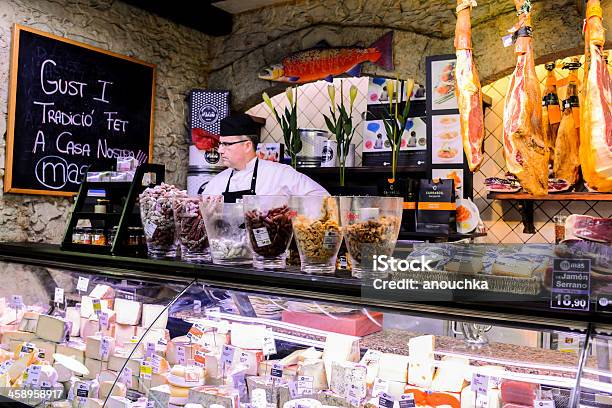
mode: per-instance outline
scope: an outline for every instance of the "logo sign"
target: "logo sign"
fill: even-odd
[[[201,120],[205,123],[209,123],[208,124],[216,122],[218,119],[218,108],[211,104],[205,104],[199,108],[199,116]]]
[[[553,260],[553,269],[551,291],[551,308],[578,311],[589,311],[590,305],[590,293],[591,261],[588,259],[567,259],[557,258]]]
[[[210,150],[209,150],[204,153],[204,158],[207,163],[211,164],[215,164],[219,163],[220,159],[220,155],[217,150],[218,149],[214,148]]]
[[[324,160],[324,162],[329,162],[333,161],[334,157],[334,150],[332,146],[324,146],[322,152]]]

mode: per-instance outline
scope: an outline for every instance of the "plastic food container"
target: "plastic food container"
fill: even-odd
[[[248,241],[253,251],[253,266],[258,269],[284,269],[286,266],[287,250],[291,241],[293,232],[291,222],[291,213],[288,196],[268,195],[249,195],[243,197],[245,222],[248,236]]]
[[[306,273],[323,274],[334,274],[336,269],[336,260],[342,240],[338,202],[338,197],[295,196],[290,198],[290,206],[295,215],[292,219],[293,232],[300,256],[301,270]]]
[[[243,203],[223,203],[223,196],[202,196],[200,203],[201,214],[203,216],[210,246],[210,250],[213,263],[224,265],[238,265],[251,264],[253,260],[252,252],[247,241],[247,235],[245,225]]]
[[[392,255],[399,235],[403,205],[403,197],[374,197],[349,196],[340,198],[340,206],[342,229],[352,268],[352,276],[362,278],[380,276],[379,272],[373,270],[373,261],[375,256]]]
[[[181,258],[188,262],[210,262],[211,258],[208,239],[203,218],[200,209],[200,197],[175,197],[173,203],[173,209],[175,224],[176,236],[181,248]]]
[[[148,188],[139,196],[141,217],[147,245],[148,255],[153,258],[162,258],[167,257],[174,258],[176,255],[176,245],[175,226],[172,201],[176,197],[186,197],[186,192],[168,184],[163,183],[152,188]]]

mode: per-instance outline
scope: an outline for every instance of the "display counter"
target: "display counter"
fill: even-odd
[[[250,406],[377,406],[414,400],[414,406],[477,407],[484,398],[491,407],[515,404],[528,407],[540,401],[554,401],[556,407],[583,406],[607,406],[612,391],[609,344],[612,327],[601,312],[571,313],[550,309],[543,293],[495,305],[495,301],[441,301],[389,300],[363,296],[365,283],[348,275],[314,276],[294,271],[260,271],[247,267],[234,267],[64,252],[51,245],[27,244],[1,244],[0,267],[5,283],[0,291],[3,300],[0,379],[2,395],[33,406],[177,407],[189,403],[229,407]],[[33,392],[42,389],[48,392],[44,395]],[[31,390],[29,395],[15,390]]]

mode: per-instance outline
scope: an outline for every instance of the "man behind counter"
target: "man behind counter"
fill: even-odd
[[[219,151],[223,165],[229,167],[211,179],[202,194],[212,195],[223,194],[225,203],[232,203],[246,195],[304,195],[325,196],[329,194],[324,188],[307,176],[298,172],[289,165],[263,160],[256,159],[256,148],[259,141],[260,126],[248,114],[234,114],[221,120]]]

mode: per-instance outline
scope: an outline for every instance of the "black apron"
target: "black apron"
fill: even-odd
[[[225,203],[236,203],[237,200],[242,198],[245,195],[255,195],[256,183],[258,167],[258,160],[257,158],[254,167],[250,190],[245,190],[230,192],[229,189],[232,176],[233,176],[234,171],[233,169],[228,180],[225,192],[222,193]]]

